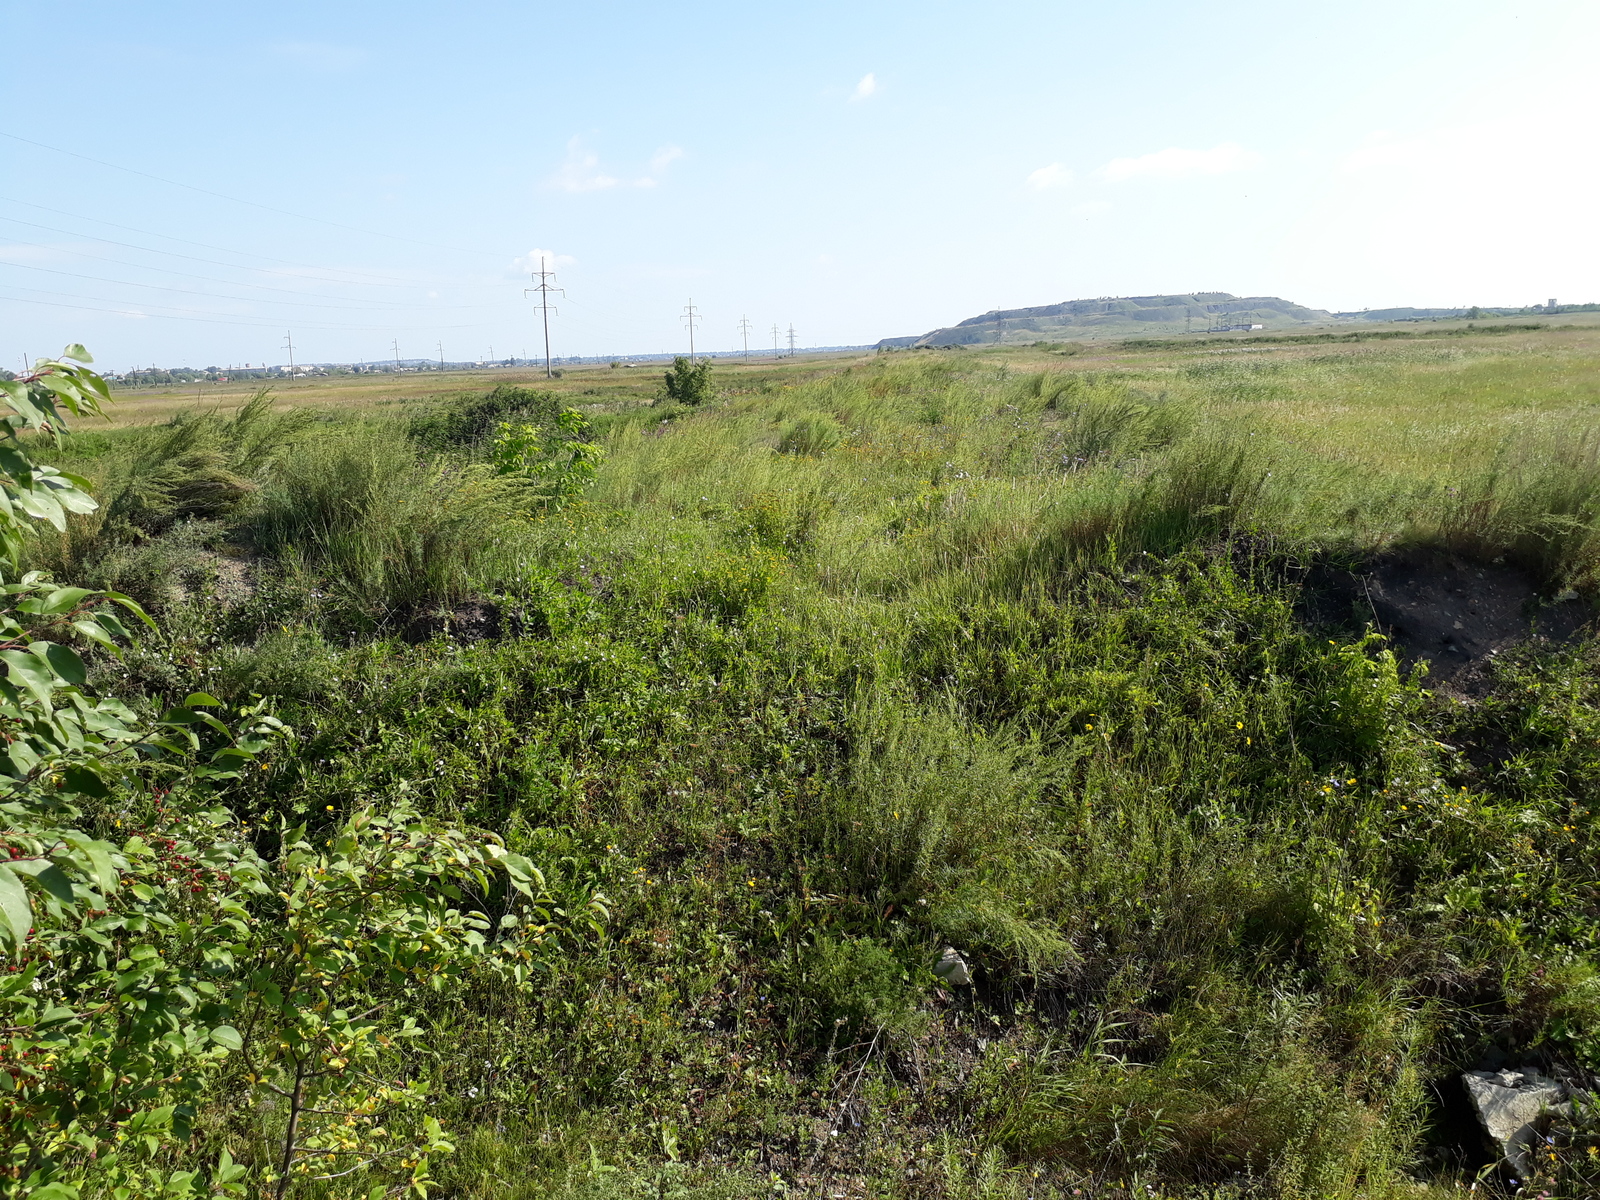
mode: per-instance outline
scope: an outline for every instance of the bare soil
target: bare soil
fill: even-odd
[[[1391,639],[1398,653],[1408,662],[1426,661],[1431,681],[1470,691],[1475,679],[1494,657],[1524,642],[1567,642],[1592,631],[1596,613],[1590,605],[1570,594],[1553,600],[1542,598],[1532,576],[1507,563],[1477,563],[1443,551],[1411,548],[1380,556],[1352,571],[1316,566],[1306,577],[1301,605],[1303,614],[1315,624],[1338,626],[1371,625]]]

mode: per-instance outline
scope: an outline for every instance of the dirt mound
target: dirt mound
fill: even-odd
[[[1439,551],[1411,550],[1382,555],[1352,572],[1323,565],[1312,569],[1305,580],[1301,603],[1302,615],[1314,624],[1343,627],[1373,625],[1391,639],[1400,653],[1410,661],[1426,661],[1433,681],[1450,681],[1513,646],[1526,641],[1568,641],[1584,631],[1595,617],[1594,609],[1570,593],[1551,601],[1542,599],[1531,576],[1510,565],[1476,563]]]

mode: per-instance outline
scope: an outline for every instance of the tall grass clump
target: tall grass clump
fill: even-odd
[[[1526,569],[1551,591],[1570,586],[1592,593],[1600,583],[1600,440],[1586,432],[1574,436],[1543,439],[1538,443],[1503,447],[1490,466],[1462,477],[1435,499],[1435,511],[1414,535],[1481,561],[1506,560]]]
[[[516,560],[522,521],[510,490],[491,477],[454,463],[423,457],[394,423],[369,422],[337,430],[282,463],[263,494],[248,531],[261,552],[300,563],[328,579],[347,600],[369,608],[381,621],[407,614],[428,603],[458,601],[503,578]]]

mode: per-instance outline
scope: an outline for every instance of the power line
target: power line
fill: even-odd
[[[282,288],[246,281],[225,279],[178,270],[171,268],[113,258],[67,247],[53,246],[43,243],[14,239],[9,244],[43,247],[85,258],[127,266],[140,270],[150,270],[185,278],[269,291],[294,296],[315,296],[321,293]],[[408,302],[386,299],[361,300],[354,297],[334,296],[325,298],[349,301],[348,307],[414,307],[425,306],[418,302]],[[261,268],[241,267],[223,263],[214,263],[225,268],[246,271],[259,271]],[[150,287],[155,285],[108,279],[101,279],[106,282],[126,283],[130,286]],[[54,270],[29,264],[5,263],[10,266],[22,266],[38,270]],[[455,308],[492,307],[488,305],[446,305],[441,307]],[[257,302],[290,303],[263,299]],[[345,286],[364,286],[368,285],[345,283]],[[408,285],[419,288],[424,285]],[[221,297],[236,299],[240,297]],[[82,276],[88,278],[101,278],[97,277]],[[135,249],[144,249],[140,247],[131,247]],[[344,281],[328,281],[338,283]],[[192,256],[177,256],[188,258]]]
[[[207,249],[305,270],[336,271],[343,274],[364,277],[368,282],[357,280],[333,282],[349,282],[364,286],[409,287],[425,284],[399,283],[390,278],[378,276],[348,268],[330,268],[318,267],[265,255],[176,237],[172,235],[108,221],[102,218],[92,217],[57,209],[9,196],[0,196],[0,200],[74,219],[175,242],[181,244]],[[62,230],[55,227],[35,224],[9,217],[5,219],[73,236],[88,237],[92,239],[146,250],[151,253],[164,254],[176,257],[193,257],[146,247],[140,247],[70,230]],[[237,264],[216,264],[227,266],[237,266]],[[499,286],[485,284],[476,286]],[[208,262],[213,260],[197,259]]]
[[[456,252],[498,257],[487,252],[429,242],[352,226],[275,207],[213,191],[52,146],[0,130],[0,136],[53,152],[198,193],[293,218],[312,222],[351,232]]]
[[[286,338],[285,345],[287,346],[289,359],[289,373],[292,378],[294,372],[294,348],[292,340],[292,332],[286,332]]]
[[[397,373],[400,369],[400,355],[397,337],[392,343],[395,364]]]
[[[780,357],[779,346],[779,341],[780,333],[779,326],[775,323],[772,327],[773,344],[774,348],[774,357]]]
[[[203,314],[212,310],[190,308],[152,303],[136,308],[106,308],[38,299],[30,297],[0,297],[11,302],[67,308],[80,311],[141,318],[198,322],[259,329],[278,328],[277,322],[265,319],[241,320],[210,316],[173,314]],[[66,299],[85,299],[118,306],[126,302],[108,298],[9,285],[13,290]],[[362,325],[332,322],[302,322],[303,327],[321,330],[358,331],[391,330],[395,325]],[[483,329],[483,323],[459,324],[444,326],[430,323],[403,327],[410,329]],[[145,309],[163,309],[168,311],[150,312]]]
[[[553,286],[554,272],[545,269],[546,257],[540,256],[540,270],[532,273],[532,277],[538,281],[535,286],[524,290],[525,297],[531,292],[535,292],[540,296],[537,306],[541,313],[543,324],[547,378],[552,377],[549,331],[549,315],[553,310],[549,303],[549,296],[553,291],[565,295],[564,290]]]
[[[696,323],[703,320],[693,303],[691,296],[681,318],[688,328],[691,361],[695,356],[694,335]]]
[[[131,287],[204,297],[210,299],[236,300],[244,303],[284,305],[298,307],[312,307],[333,309],[341,311],[362,311],[364,306],[344,304],[322,304],[307,300],[283,300],[261,297],[250,297],[210,292],[87,274],[31,264],[11,262],[4,265],[9,267]],[[399,307],[427,307],[423,305],[403,306]],[[491,307],[487,306],[460,306],[465,307]]]
[[[796,332],[791,322],[787,334],[789,346],[790,357],[794,357],[796,348]]]
[[[738,327],[743,339],[744,356],[747,361],[749,357],[749,334],[752,327],[747,317],[742,315]]]

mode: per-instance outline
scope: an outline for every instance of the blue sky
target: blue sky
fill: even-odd
[[[288,329],[301,362],[437,354],[454,360],[539,352],[534,313],[522,293],[533,256],[550,256],[567,293],[552,324],[556,354],[652,353],[686,346],[679,313],[690,297],[704,314],[700,348],[731,349],[747,315],[759,346],[793,323],[801,345],[851,344],[924,331],[987,310],[1085,297],[1203,289],[1278,295],[1326,309],[1600,299],[1596,198],[1600,188],[1592,78],[1600,37],[1600,5],[1560,0],[1350,0],[1270,6],[1190,3],[822,3],[803,6],[490,3],[89,3],[0,0],[0,40],[10,51],[0,86],[0,359],[4,366],[81,339],[109,366],[282,362]]]

